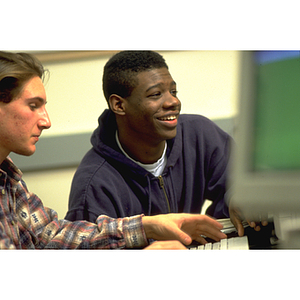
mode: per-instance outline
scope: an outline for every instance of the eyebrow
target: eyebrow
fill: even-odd
[[[164,84],[160,82],[160,83],[154,85],[149,87],[146,91],[147,92],[152,89],[160,86]],[[176,85],[176,82],[174,80],[170,83],[170,87],[172,85]]]

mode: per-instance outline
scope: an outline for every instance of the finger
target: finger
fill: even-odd
[[[214,227],[218,229],[222,229],[223,227],[223,225],[221,223],[214,219],[206,215],[202,215],[198,214],[200,215],[195,215],[193,219],[190,218],[185,220],[183,226],[191,225],[192,224],[194,226],[202,226],[207,225],[211,227]]]
[[[206,244],[207,244],[207,242],[205,238],[200,235],[196,237],[192,240],[194,240],[203,245]]]
[[[219,222],[218,221],[211,218],[207,216],[204,217],[207,217],[203,220],[202,219],[202,223],[204,221],[205,223],[211,227],[213,227],[219,230],[223,229],[223,225]]]
[[[234,219],[236,220],[232,220],[232,222],[234,225],[238,233],[238,234],[240,237],[244,235],[244,227],[241,220],[239,219]]]
[[[223,225],[207,216],[203,216],[198,216],[193,218],[192,221],[190,218],[189,220],[184,222],[183,227],[182,225],[181,230],[188,234],[192,239],[194,239],[201,235],[209,237],[215,240],[219,240],[225,237],[221,230],[223,227]]]
[[[238,208],[234,208],[236,209],[231,209],[230,214],[230,219],[233,224],[235,227],[237,231],[239,236],[243,236],[244,234],[244,228],[242,222],[243,218],[244,219],[241,213]]]
[[[247,221],[250,227],[253,228],[256,226],[256,223],[252,221]]]
[[[238,223],[237,228],[238,234],[240,237],[244,236],[244,225],[243,227],[242,223]]]
[[[213,231],[214,232],[219,232],[223,229],[223,225],[219,222],[215,220],[208,218],[210,219],[205,219],[200,222],[199,221],[196,225],[197,230],[205,232],[205,233]]]
[[[261,229],[259,225],[256,224],[260,224],[258,223],[260,222],[248,221],[249,226],[255,229],[257,227],[258,230],[257,231]],[[267,226],[268,225],[268,221],[264,220],[259,223],[263,226]]]
[[[203,235],[216,241],[220,241],[222,239],[227,238],[227,235],[224,233],[220,231],[209,231],[211,232],[207,232],[203,234]]]
[[[199,236],[205,236],[212,239],[216,241],[218,241],[227,237],[225,233],[216,228],[210,227],[206,225],[207,226],[204,226],[200,227],[196,230],[194,235],[192,235],[192,238]]]
[[[258,223],[251,221],[252,222],[248,222],[249,226],[255,230],[256,231],[260,231],[261,229],[261,228],[258,224]]]
[[[256,231],[260,231],[261,229],[262,228],[258,225],[254,227],[255,232]]]
[[[261,218],[261,225],[263,226],[267,226],[268,224],[268,215],[267,214],[263,214]]]

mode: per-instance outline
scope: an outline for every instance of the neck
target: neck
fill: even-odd
[[[6,157],[10,154],[5,151],[2,151],[2,149],[0,149],[0,166],[6,158]]]
[[[123,135],[117,132],[119,141],[123,149],[127,154],[129,156],[136,161],[137,161],[144,164],[152,164],[158,161],[161,157],[163,153],[165,146],[165,141],[163,141],[156,145],[150,145],[142,141],[133,139],[132,137],[128,138],[127,138]]]

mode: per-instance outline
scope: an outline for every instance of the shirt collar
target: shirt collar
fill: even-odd
[[[129,156],[122,147],[118,137],[118,132],[116,131],[115,135],[116,141],[120,149],[125,156],[137,164],[145,169],[149,172],[156,176],[160,175],[163,170],[165,166],[167,161],[166,152],[167,146],[167,142],[165,142],[165,147],[162,155],[158,160],[158,161],[152,164],[144,164],[140,162],[136,161]]]
[[[2,163],[0,166],[0,169],[1,177],[8,177],[18,182],[19,181],[21,180],[23,174],[22,173],[16,166],[8,156]]]

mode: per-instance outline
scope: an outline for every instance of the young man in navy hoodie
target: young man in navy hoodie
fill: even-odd
[[[99,118],[99,126],[94,132],[91,138],[92,148],[84,157],[73,179],[69,202],[69,210],[65,218],[72,220],[85,219],[94,222],[99,214],[106,214],[112,217],[123,217],[137,214],[154,215],[162,213],[200,213],[203,204],[206,199],[213,201],[206,213],[216,218],[229,217],[228,203],[226,197],[226,183],[232,138],[210,120],[200,115],[180,115],[181,103],[177,96],[176,83],[169,72],[167,64],[161,55],[152,51],[122,51],[113,56],[104,67],[103,82],[103,91],[109,107]],[[244,233],[239,218],[232,214],[239,230]]]

